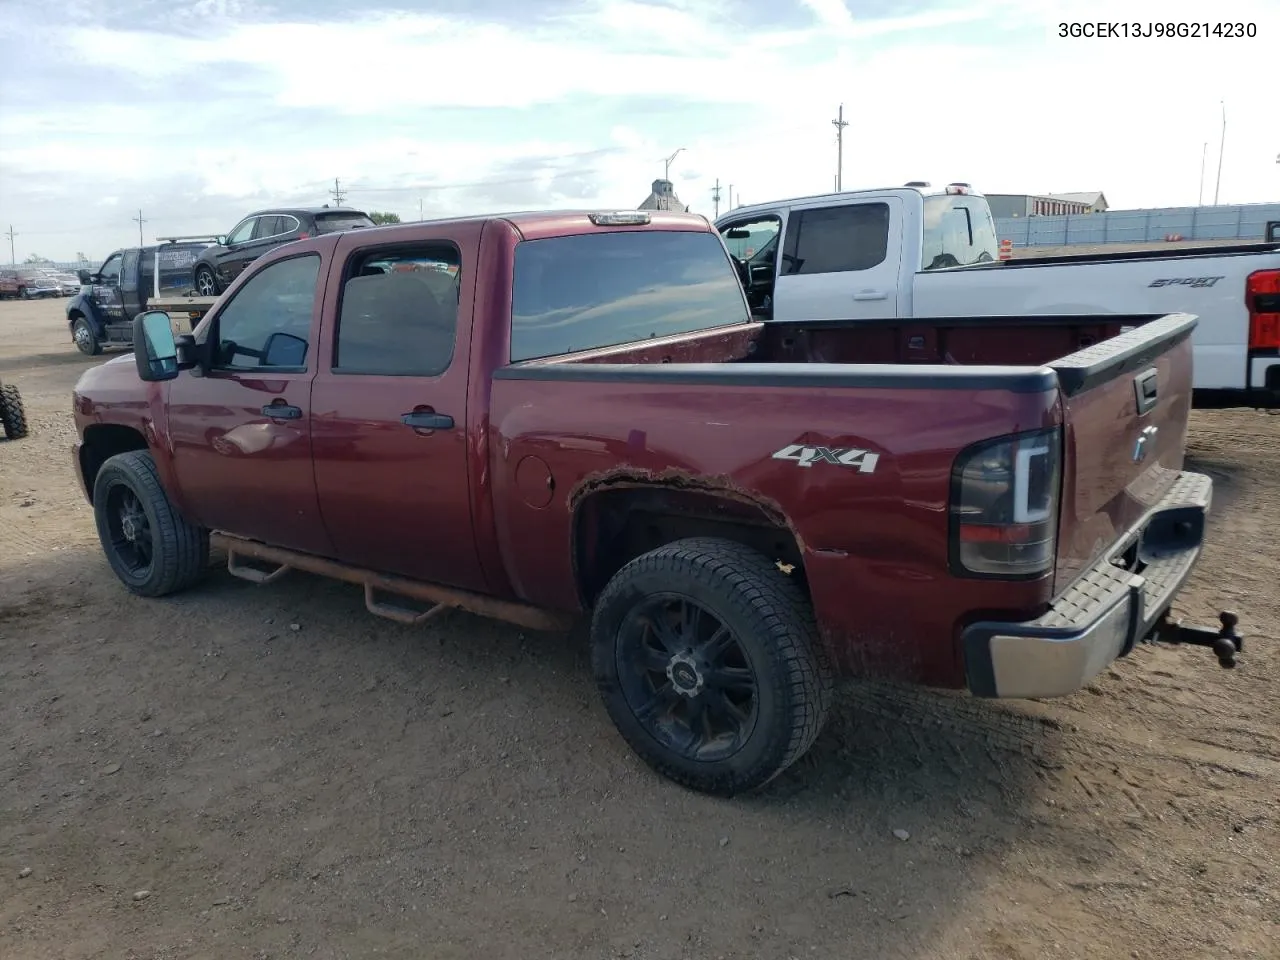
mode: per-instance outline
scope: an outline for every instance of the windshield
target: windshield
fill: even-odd
[[[715,233],[638,230],[562,237],[520,242],[515,249],[512,318],[511,359],[517,361],[553,356],[750,321],[738,275]]]
[[[994,223],[989,206],[984,198],[965,195],[937,195],[924,197],[924,230],[921,269],[928,270],[967,265],[995,260],[998,254],[998,244]]]

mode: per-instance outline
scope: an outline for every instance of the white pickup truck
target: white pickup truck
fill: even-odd
[[[927,192],[928,184],[915,182],[900,188],[836,193],[736,208],[714,222],[737,263],[753,311],[767,319],[792,322],[847,321],[912,317],[1137,314],[1160,316],[1179,311],[1200,317],[1193,336],[1195,406],[1280,407],[1280,241],[1222,247],[1110,253],[1002,260],[988,202],[966,184],[951,184],[940,192]]]

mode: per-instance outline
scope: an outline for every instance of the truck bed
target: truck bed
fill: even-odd
[[[1162,315],[944,317],[878,320],[755,323],[651,341],[642,345],[630,344],[532,362],[520,366],[552,366],[594,364],[709,363],[883,365],[1043,366],[1157,319]]]

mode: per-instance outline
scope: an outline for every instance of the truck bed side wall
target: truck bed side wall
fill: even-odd
[[[931,389],[913,380],[907,388],[826,388],[818,383],[798,388],[751,385],[748,370],[739,381],[698,384],[670,365],[614,377],[607,368],[564,365],[557,371],[529,366],[497,371],[493,385],[490,425],[494,505],[500,551],[517,596],[550,607],[575,610],[580,604],[575,571],[575,513],[593,493],[632,485],[700,490],[780,516],[798,542],[820,622],[843,670],[951,686],[964,683],[955,637],[962,611],[1037,615],[1049,601],[1052,577],[1021,584],[955,580],[947,571],[948,495],[953,457],[966,444],[1008,432],[1053,424],[1060,413],[1056,390],[1014,394],[974,380],[975,389]],[[868,450],[880,457],[872,472],[825,464],[807,467],[771,455],[795,443]],[[836,631],[832,623],[858,625]]]

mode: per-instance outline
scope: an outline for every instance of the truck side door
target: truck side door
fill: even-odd
[[[107,258],[97,272],[90,290],[90,300],[100,319],[105,323],[119,323],[125,319],[123,301],[121,296],[120,283],[122,271],[123,252],[116,252]]]
[[[774,287],[773,320],[820,320],[892,318],[897,315],[902,238],[901,202],[897,197],[887,196],[853,202],[831,202],[793,207],[786,222],[778,273]]]
[[[207,363],[170,381],[166,409],[174,475],[184,507],[201,525],[280,546],[324,555],[331,552],[319,511],[311,457],[311,384],[318,368],[317,346],[324,268],[322,250],[311,249],[263,264],[196,332]]]
[[[122,319],[130,320],[142,310],[146,293],[141,284],[141,269],[142,251],[138,248],[130,248],[123,252],[120,274],[119,288],[123,315]]]
[[[341,236],[329,281],[319,368],[313,388],[313,451],[320,506],[337,558],[358,566],[467,589],[485,589],[485,579],[477,552],[472,521],[470,451],[467,414],[468,368],[480,228],[454,226],[441,233],[417,232],[413,241],[372,242],[358,230]]]

